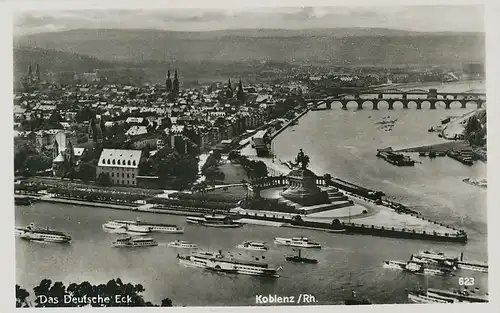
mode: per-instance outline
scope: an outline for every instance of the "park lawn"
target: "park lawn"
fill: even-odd
[[[220,166],[219,165],[219,170],[224,173],[225,177],[224,182],[226,184],[230,184],[241,183],[242,179],[248,181],[248,176],[247,176],[245,171],[241,165],[239,164],[235,164],[227,163]]]

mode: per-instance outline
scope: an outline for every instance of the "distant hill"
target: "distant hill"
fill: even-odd
[[[232,30],[201,32],[180,32],[152,30],[85,29],[29,35],[14,38],[14,47],[23,47],[49,49],[92,56],[105,61],[113,61],[142,62],[146,61],[169,62],[245,62],[255,60],[269,60],[294,63],[322,63],[334,65],[453,65],[460,66],[464,63],[473,62],[484,62],[485,48],[485,39],[483,33],[419,33],[396,30],[380,29],[348,28],[350,29],[264,30]]]
[[[14,60],[14,77],[18,79],[27,74],[28,67],[31,63],[34,72],[36,64],[39,64],[41,69],[45,72],[48,68],[52,72],[74,72],[84,72],[91,71],[95,69],[114,68],[121,64],[113,62],[104,61],[94,57],[72,53],[36,48],[14,48],[13,54]]]

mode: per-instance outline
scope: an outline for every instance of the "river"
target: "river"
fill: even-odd
[[[466,259],[487,261],[486,202],[486,191],[462,182],[463,177],[486,178],[486,164],[481,162],[469,167],[447,157],[434,159],[418,158],[422,162],[413,167],[399,168],[375,157],[376,149],[389,146],[396,148],[436,142],[440,142],[435,133],[427,133],[428,127],[438,124],[443,117],[463,114],[471,109],[412,109],[344,111],[339,108],[333,110],[310,112],[300,119],[299,124],[286,130],[275,139],[274,149],[281,160],[293,159],[300,147],[311,157],[311,169],[318,174],[328,173],[371,188],[385,191],[387,195],[410,206],[431,218],[465,229],[470,237],[466,245],[352,235],[333,234],[306,230],[247,225],[239,229],[213,229],[186,225],[184,217],[45,203],[37,203],[28,207],[16,207],[16,226],[34,222],[70,232],[74,238],[71,245],[31,243],[16,239],[16,282],[30,291],[45,277],[67,283],[87,280],[95,284],[119,277],[123,280],[143,284],[146,289],[145,299],[158,303],[165,297],[170,297],[175,305],[200,306],[255,305],[255,295],[297,296],[301,293],[312,294],[320,304],[338,304],[355,290],[358,295],[368,298],[375,303],[407,303],[405,289],[426,285],[437,288],[458,288],[458,277],[475,277],[475,287],[487,290],[487,274],[471,272],[457,272],[457,276],[447,278],[433,277],[425,278],[383,268],[383,260],[407,260],[411,254],[423,249],[436,249],[456,255],[463,251]],[[266,255],[266,261],[274,265],[284,265],[280,278],[272,280],[246,276],[221,275],[181,266],[176,261],[176,251],[164,244],[179,238],[191,241],[206,249],[228,251],[254,257],[258,255],[236,250],[235,246],[245,240],[261,240],[269,242],[272,248]],[[111,241],[116,237],[102,231],[101,225],[109,219],[134,219],[138,216],[147,221],[174,223],[186,227],[185,235],[154,234],[161,246],[134,250],[111,248]],[[283,255],[292,251],[272,245],[273,236],[305,235],[321,242],[324,248],[319,251],[303,251],[306,255],[317,258],[319,263],[315,265],[301,265],[285,263]],[[397,120],[391,132],[384,130],[375,123],[388,116]],[[455,89],[448,83],[446,91],[463,91],[483,87],[457,84]]]

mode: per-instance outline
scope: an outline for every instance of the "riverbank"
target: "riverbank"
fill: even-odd
[[[435,152],[453,150],[459,151],[466,150],[470,150],[471,148],[467,142],[463,141],[451,141],[442,143],[427,145],[420,146],[396,150],[393,152],[405,152],[410,153],[415,152],[429,152],[430,149]]]

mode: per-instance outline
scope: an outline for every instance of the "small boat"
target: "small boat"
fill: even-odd
[[[237,248],[242,249],[257,251],[268,251],[268,247],[265,244],[265,242],[258,242],[246,241],[239,245],[237,245]]]
[[[24,227],[15,227],[15,235],[25,240],[31,241],[42,242],[65,243],[69,243],[71,240],[71,236],[63,232],[49,229],[49,227],[44,228],[36,227],[32,221],[28,226]]]
[[[286,238],[278,237],[274,238],[274,243],[278,245],[282,245],[295,247],[306,248],[321,248],[320,244],[310,240],[306,237],[300,236],[302,237],[298,237]]]
[[[290,256],[291,255],[285,256],[285,258],[286,260],[291,262],[300,263],[305,263],[316,264],[319,262],[315,259],[307,258],[301,256],[301,251],[299,248],[298,253],[298,255]]]
[[[479,180],[481,181],[476,181],[469,178],[465,178],[461,180],[463,181],[463,182],[470,185],[475,186],[482,188],[487,188],[487,180],[485,179]]]
[[[167,244],[168,247],[178,248],[191,249],[195,249],[199,247],[195,244],[191,243],[188,241],[183,241],[177,240]]]
[[[35,199],[37,198],[27,196],[15,195],[15,205],[30,205],[37,200]]]
[[[126,237],[117,238],[114,242],[113,240],[112,245],[115,247],[140,247],[153,246],[157,246],[158,244],[153,238],[147,237],[136,237],[136,238],[128,236],[124,236]]]

